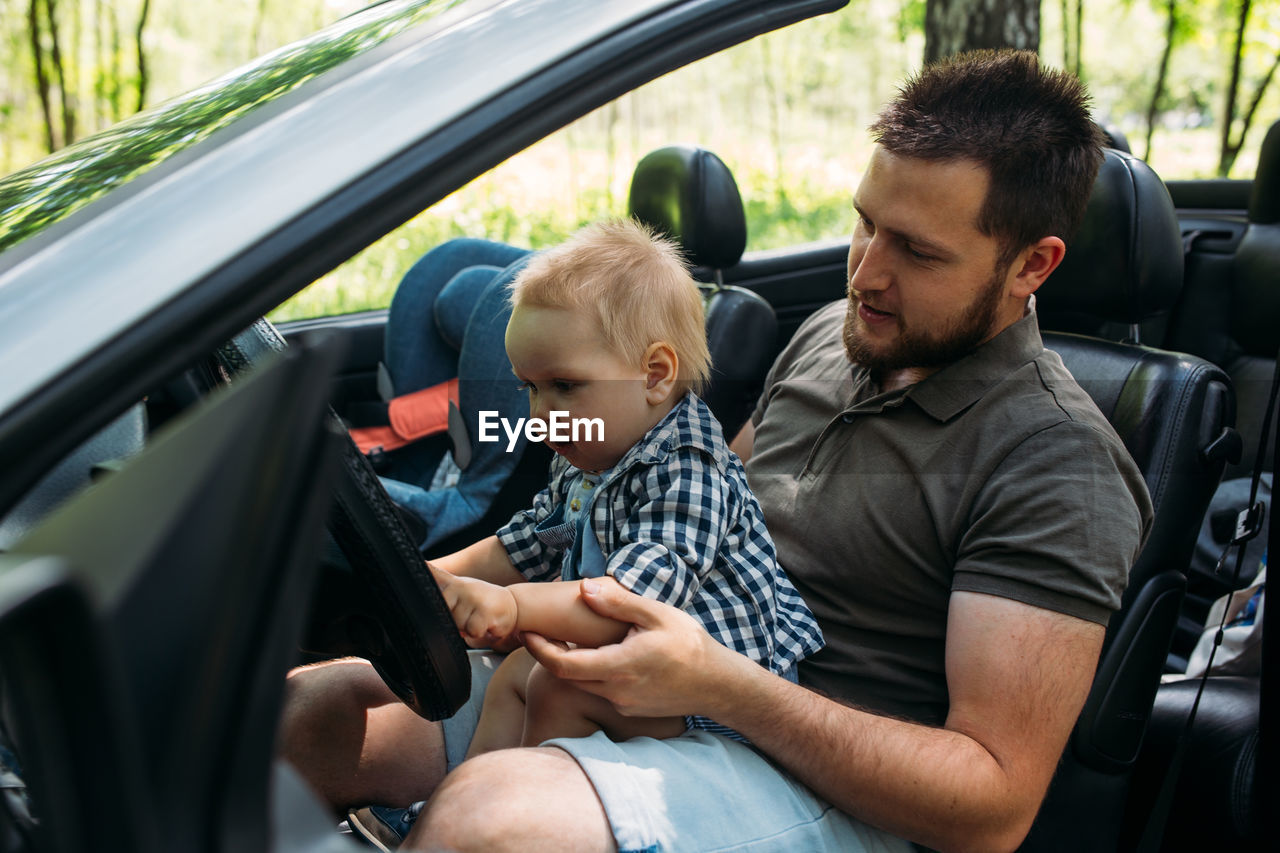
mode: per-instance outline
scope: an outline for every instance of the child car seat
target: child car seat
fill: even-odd
[[[393,394],[403,394],[457,378],[456,397],[452,404],[447,431],[426,442],[417,442],[393,452],[394,464],[387,467],[383,482],[391,499],[422,523],[416,532],[421,550],[436,550],[444,541],[484,521],[494,529],[520,506],[525,505],[545,480],[547,453],[539,452],[520,469],[530,447],[521,433],[514,441],[480,441],[475,429],[482,411],[511,422],[528,417],[528,398],[515,379],[502,342],[510,312],[507,288],[529,253],[499,244],[474,245],[481,241],[451,241],[428,253],[406,276],[400,290],[422,307],[429,323],[418,317],[408,336],[400,326],[416,319],[398,314],[394,303],[388,323],[386,372]],[[438,268],[452,257],[478,248],[496,257],[515,258],[505,269],[489,265],[471,265],[441,279]],[[529,470],[517,483],[510,483],[517,470]],[[521,492],[501,501],[504,490]]]
[[[420,524],[415,532],[424,553],[446,553],[491,533],[544,487],[550,451],[519,436],[508,452],[507,441],[481,443],[474,434],[481,410],[511,421],[528,416],[527,398],[515,382],[502,340],[510,313],[506,289],[529,255],[530,251],[483,240],[451,240],[428,253],[406,274],[393,300],[387,323],[382,395],[390,401],[458,378],[455,408],[448,430],[385,453],[379,466],[388,495]],[[681,247],[704,294],[712,376],[704,398],[730,441],[750,416],[772,359],[777,323],[772,307],[755,292],[723,284],[723,270],[738,263],[746,243],[745,213],[735,181],[724,162],[706,149],[673,145],[645,156],[634,171],[630,200],[630,214],[675,240]]]

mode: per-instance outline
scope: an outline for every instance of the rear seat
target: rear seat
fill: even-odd
[[[1197,525],[1220,478],[1224,461],[1208,449],[1220,435],[1228,434],[1234,413],[1228,379],[1222,370],[1199,358],[1052,330],[1052,318],[1072,313],[1128,326],[1172,305],[1182,285],[1182,261],[1176,212],[1163,183],[1143,162],[1111,149],[1098,173],[1084,222],[1060,268],[1038,290],[1036,300],[1046,348],[1056,352],[1116,430],[1144,475],[1155,511],[1151,532],[1131,571],[1120,609],[1112,618],[1095,682],[1045,803],[1023,850],[1111,849],[1123,824],[1125,795],[1186,583],[1182,572],[1193,550]]]
[[[1280,340],[1280,124],[1272,125],[1263,142],[1248,211],[1248,222],[1233,252],[1188,252],[1185,291],[1171,320],[1164,347],[1197,355],[1221,366],[1232,379],[1237,398],[1237,425],[1243,439],[1242,458],[1228,468],[1201,538],[1205,546],[1190,570],[1188,603],[1174,650],[1186,654],[1202,629],[1204,612],[1212,600],[1228,591],[1229,579],[1213,575],[1213,564],[1229,536],[1235,511],[1228,494],[1245,495],[1240,505],[1247,503],[1247,481],[1254,466]],[[1260,711],[1260,677],[1212,676],[1205,685],[1164,832],[1163,852],[1221,849],[1264,849],[1256,784]],[[1136,842],[1183,730],[1201,679],[1185,679],[1166,683],[1159,689],[1134,777],[1129,814],[1135,816],[1126,843]],[[1246,554],[1240,585],[1255,574],[1267,540],[1265,527]],[[1274,448],[1269,448],[1263,466],[1269,477],[1274,468]],[[1215,538],[1212,530],[1215,511],[1222,518]]]
[[[1212,219],[1184,222],[1185,270],[1181,288],[1174,282],[1138,293],[1117,293],[1109,304],[1093,304],[1061,287],[1037,301],[1042,330],[1070,332],[1111,340],[1145,344],[1197,356],[1221,367],[1231,378],[1237,400],[1236,428],[1244,440],[1242,454],[1230,456],[1221,487],[1208,514],[1188,572],[1187,599],[1170,654],[1170,670],[1185,670],[1186,657],[1200,635],[1209,606],[1228,590],[1228,581],[1214,574],[1214,566],[1234,528],[1235,515],[1247,504],[1248,488],[1280,337],[1280,187],[1280,125],[1278,121],[1264,140],[1243,237],[1238,237],[1240,223],[1214,224]],[[1251,578],[1261,560],[1266,530],[1251,543],[1242,583]],[[1264,489],[1269,490],[1274,450],[1266,456]]]
[[[1213,575],[1214,564],[1230,536],[1236,512],[1247,504],[1247,482],[1253,470],[1280,339],[1280,121],[1268,131],[1263,143],[1248,212],[1248,223],[1233,255],[1191,251],[1188,256],[1184,295],[1172,320],[1164,347],[1197,355],[1222,367],[1231,378],[1237,396],[1237,428],[1244,441],[1240,460],[1227,468],[1189,577],[1187,618],[1175,640],[1175,651],[1185,655],[1195,642],[1210,602],[1227,592],[1229,580]],[[1240,583],[1250,580],[1261,560],[1266,538],[1266,528],[1250,545]],[[1269,449],[1263,464],[1268,480],[1274,468],[1274,448]]]

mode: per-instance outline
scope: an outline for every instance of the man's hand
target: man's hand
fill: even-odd
[[[428,565],[459,631],[468,642],[477,646],[504,643],[516,629],[518,608],[515,598],[507,588],[473,578],[460,577]]]
[[[633,625],[621,642],[596,648],[571,648],[534,633],[524,633],[526,649],[553,674],[611,702],[621,714],[629,716],[677,716],[687,714],[711,714],[711,675],[737,665],[735,659],[755,667],[751,661],[716,642],[691,616],[671,606],[638,596],[617,585],[585,580],[581,582],[581,598],[599,615]]]

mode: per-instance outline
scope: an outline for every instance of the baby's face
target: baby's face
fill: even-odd
[[[600,419],[603,423],[603,440],[584,440],[599,437],[598,430],[579,429],[579,440],[544,442],[576,467],[589,471],[601,471],[613,466],[662,416],[646,400],[644,371],[640,365],[629,363],[605,344],[596,322],[575,310],[522,304],[514,309],[506,331],[506,350],[516,376],[529,389],[530,417],[551,421],[553,411],[568,413],[559,417],[571,419]]]

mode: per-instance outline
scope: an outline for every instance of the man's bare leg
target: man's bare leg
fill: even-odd
[[[402,849],[418,851],[448,850],[456,853],[522,851],[568,853],[605,853],[616,850],[608,821],[595,791],[575,760],[562,750],[551,748],[505,750],[481,755],[462,764],[442,783],[407,838]]]
[[[540,665],[536,665],[528,675],[526,689],[523,746],[535,746],[555,737],[585,737],[601,729],[615,742],[636,737],[670,738],[680,735],[686,729],[683,718],[672,717],[658,718],[627,717],[619,714],[607,700],[583,691],[570,682],[558,678]]]
[[[423,719],[398,700],[366,660],[346,659],[300,667],[289,674],[280,735],[281,755],[292,764],[336,814],[341,816],[347,808],[373,803],[404,807],[431,795],[445,775],[446,759],[440,725]]]
[[[519,648],[509,654],[498,667],[486,688],[481,714],[466,756],[470,758],[483,753],[520,746],[526,718],[526,685],[535,662],[525,649]]]

